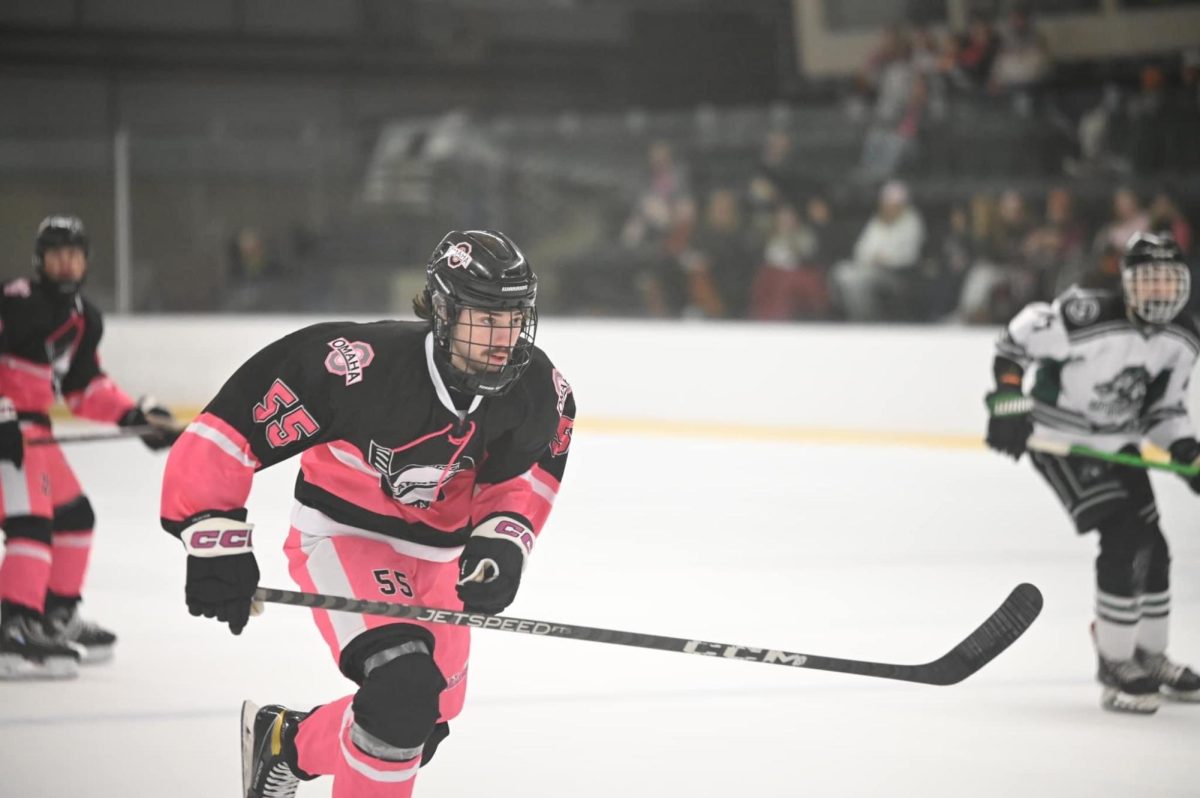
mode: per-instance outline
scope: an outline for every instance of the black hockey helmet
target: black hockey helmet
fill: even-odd
[[[531,361],[537,322],[536,310],[537,278],[521,250],[503,233],[487,230],[450,231],[433,251],[427,266],[426,295],[433,322],[435,356],[450,387],[467,394],[500,395],[510,388]]]
[[[51,280],[44,272],[44,256],[47,250],[62,247],[79,247],[86,257],[89,253],[89,240],[82,222],[78,217],[71,215],[52,215],[43,219],[38,227],[34,248],[33,265],[39,276],[43,281],[54,286],[62,293],[73,294],[79,289],[81,281],[61,281]]]
[[[1187,304],[1190,294],[1190,272],[1181,249],[1171,236],[1164,234],[1137,233],[1132,236],[1121,259],[1122,286],[1128,309],[1140,320],[1153,325],[1165,325],[1175,318]]]

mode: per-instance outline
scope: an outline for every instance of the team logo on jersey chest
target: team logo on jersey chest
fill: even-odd
[[[1125,368],[1111,380],[1095,384],[1093,389],[1097,398],[1088,403],[1091,410],[1113,415],[1124,415],[1134,411],[1139,411],[1145,399],[1150,381],[1150,375],[1143,366]]]
[[[445,438],[434,438],[418,442],[418,448],[404,447],[395,450],[371,440],[367,456],[371,466],[380,474],[381,486],[387,494],[399,503],[422,510],[442,498],[443,488],[461,472],[475,468],[474,457],[464,455],[455,457],[455,449],[443,450],[440,456],[453,461],[448,464],[425,464],[440,455],[428,447],[447,442]],[[426,462],[412,462],[417,458]]]
[[[325,360],[325,367],[330,373],[345,377],[345,384],[349,386],[361,382],[363,378],[363,371],[372,361],[374,356],[373,349],[368,343],[357,341],[350,341],[340,337],[327,343],[331,350]]]

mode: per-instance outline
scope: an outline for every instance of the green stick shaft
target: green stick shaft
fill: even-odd
[[[1194,476],[1200,473],[1200,467],[1170,462],[1162,462],[1150,460],[1137,455],[1107,452],[1080,445],[1054,442],[1035,439],[1031,439],[1027,444],[1027,449],[1060,456],[1072,455],[1096,459],[1139,468],[1163,470],[1187,476]]]

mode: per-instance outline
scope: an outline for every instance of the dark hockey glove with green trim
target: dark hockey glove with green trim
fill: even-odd
[[[989,414],[986,442],[989,447],[997,451],[1011,456],[1014,460],[1019,459],[1026,449],[1027,442],[1033,430],[1031,414],[1033,404],[1032,399],[1013,389],[1001,388],[986,394],[985,401]]]

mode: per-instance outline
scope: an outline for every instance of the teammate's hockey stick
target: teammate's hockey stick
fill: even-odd
[[[165,428],[150,424],[92,432],[74,433],[62,435],[55,435],[27,440],[25,444],[35,446],[42,445],[108,441],[141,436],[150,433],[163,431],[170,432],[177,432],[172,428]]]
[[[1200,467],[1168,462],[1150,460],[1137,455],[1107,452],[1085,446],[1031,438],[1026,445],[1028,449],[1063,457],[1072,455],[1105,461],[1138,468],[1163,470],[1187,476],[1200,475]]]
[[[427,622],[622,645],[883,678],[935,685],[949,685],[958,683],[977,671],[1002,652],[1024,633],[1041,611],[1043,600],[1040,591],[1032,584],[1024,583],[1017,586],[994,613],[964,640],[939,659],[920,665],[903,665],[854,660],[768,649],[555,623],[480,613],[473,613],[258,587],[255,600],[321,609],[379,615]]]

